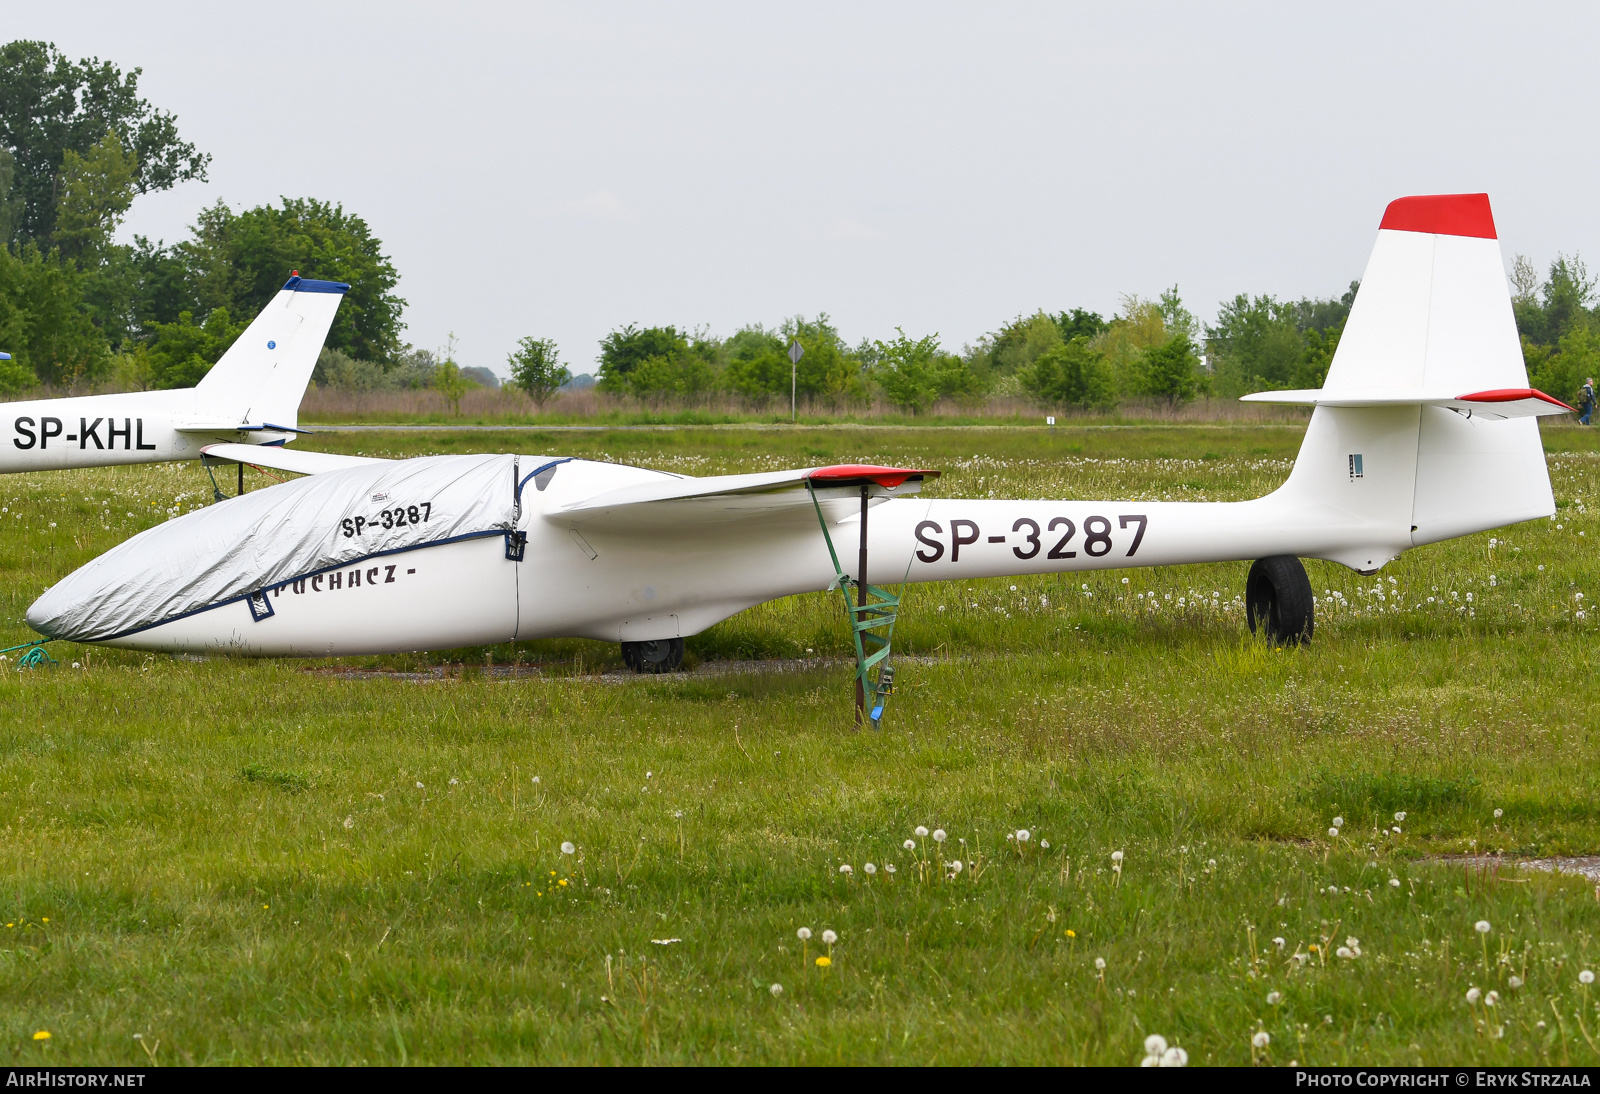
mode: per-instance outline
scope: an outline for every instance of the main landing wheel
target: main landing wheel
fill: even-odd
[[[684,655],[684,642],[682,638],[667,639],[621,643],[621,651],[624,662],[637,673],[657,674],[675,671],[681,666]]]
[[[1247,618],[1252,635],[1260,629],[1275,646],[1296,645],[1310,641],[1314,628],[1314,600],[1310,583],[1303,564],[1295,556],[1271,556],[1253,562],[1247,578],[1246,595]]]

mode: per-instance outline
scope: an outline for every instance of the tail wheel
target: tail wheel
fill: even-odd
[[[682,638],[667,639],[621,643],[621,651],[624,662],[637,673],[657,674],[675,671],[681,666],[684,655],[684,642]]]
[[[1274,645],[1297,645],[1310,641],[1314,628],[1314,600],[1310,583],[1304,567],[1297,557],[1284,555],[1259,559],[1252,564],[1247,578],[1246,601],[1248,623],[1253,634],[1260,629]]]

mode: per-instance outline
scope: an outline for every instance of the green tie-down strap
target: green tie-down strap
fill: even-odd
[[[856,673],[863,695],[871,699],[869,715],[874,725],[880,722],[893,682],[893,667],[887,663],[900,597],[876,586],[864,584],[868,603],[858,604],[852,590],[864,587],[843,571],[814,490],[807,484],[836,573],[836,583],[844,598],[848,618],[851,623],[856,659]],[[878,669],[876,683],[870,678],[874,668]]]
[[[16,664],[19,669],[37,667],[43,665],[53,665],[59,663],[42,648],[50,639],[44,639],[0,650],[0,654],[8,654],[17,650],[23,650],[27,651],[18,656]]]

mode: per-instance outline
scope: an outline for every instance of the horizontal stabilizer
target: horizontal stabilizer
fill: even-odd
[[[1506,388],[1455,395],[1433,392],[1411,391],[1389,388],[1339,389],[1306,389],[1262,392],[1243,396],[1241,401],[1261,403],[1341,407],[1369,407],[1427,405],[1443,407],[1472,418],[1499,420],[1575,412],[1573,408],[1549,395],[1533,388]]]
[[[288,449],[278,445],[257,445],[234,443],[225,443],[206,446],[201,450],[205,457],[300,474],[313,475],[352,467],[389,461],[378,458]]]

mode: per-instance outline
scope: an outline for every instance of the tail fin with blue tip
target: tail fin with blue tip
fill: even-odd
[[[340,303],[350,286],[343,283],[302,278],[296,272],[196,387],[196,408],[223,420],[256,427],[267,425],[295,428],[298,424],[298,407]]]

